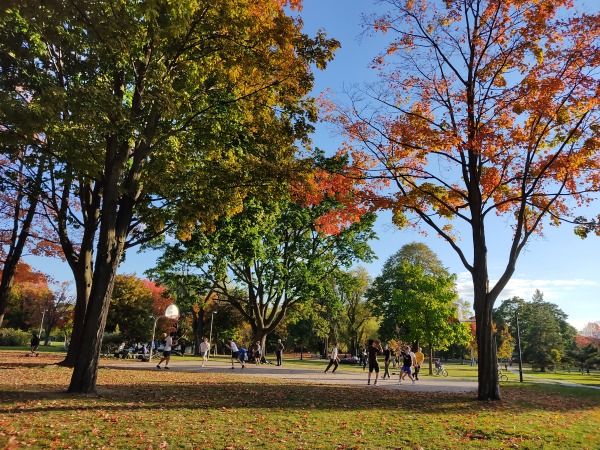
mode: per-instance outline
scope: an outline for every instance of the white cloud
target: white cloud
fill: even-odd
[[[597,280],[581,279],[528,279],[515,277],[510,280],[498,299],[500,301],[517,296],[529,302],[537,288],[543,293],[544,300],[558,305],[569,317],[569,321],[575,328],[580,329],[589,321],[597,320],[600,315],[600,299],[599,290],[600,284]],[[471,275],[467,272],[460,272],[457,278],[457,286],[460,297],[472,303],[473,299],[473,289]],[[497,280],[490,280],[490,290],[494,285]]]

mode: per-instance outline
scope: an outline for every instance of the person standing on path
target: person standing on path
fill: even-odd
[[[204,367],[205,362],[208,361],[208,355],[210,348],[210,344],[208,340],[209,339],[205,337],[201,343],[200,346],[200,353],[202,357],[202,363],[201,367]]]
[[[281,339],[278,339],[275,352],[276,356],[277,364],[276,362],[277,367],[282,365],[282,357],[284,349],[284,345],[282,343]]]
[[[254,353],[253,351],[254,356],[255,364],[261,364],[262,350],[260,343],[260,341],[256,341],[256,343],[254,347]]]
[[[389,349],[389,344],[385,343],[383,351],[384,359],[384,372],[383,379],[385,380],[387,375],[388,380],[389,379],[390,379],[389,367],[391,362],[392,352],[390,348]]]
[[[327,373],[329,369],[330,369],[332,365],[335,365],[334,370],[333,368],[332,373],[335,373],[339,365],[338,350],[339,343],[336,342],[331,352],[329,364],[328,365],[324,372],[325,373]]]
[[[414,353],[415,359],[415,366],[414,364],[415,369],[414,376],[415,380],[419,380],[418,375],[420,371],[421,366],[424,361],[424,355],[422,352],[422,348],[418,346],[417,352]]]
[[[172,346],[177,344],[173,339],[175,332],[171,332],[167,337],[165,332],[164,336],[166,336],[165,341],[165,345],[163,349],[163,355],[156,367],[159,369],[161,368],[160,365],[165,360],[165,369],[169,369],[168,365],[170,361],[171,349],[172,351]]]
[[[368,363],[369,367],[368,380],[368,385],[370,385],[372,372],[375,371],[375,376],[374,385],[378,385],[377,384],[379,373],[379,365],[377,359],[377,355],[383,352],[379,339],[369,339],[368,343],[369,343],[367,351],[368,353]]]
[[[239,350],[235,342],[230,338],[229,338],[226,343],[226,347],[231,350],[232,354],[231,355],[231,364],[232,364],[231,368],[233,371],[234,367],[234,363],[235,361],[239,362],[242,366],[242,370],[245,366],[244,362],[239,359]]]

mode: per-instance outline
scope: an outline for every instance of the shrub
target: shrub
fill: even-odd
[[[110,353],[120,345],[124,341],[124,337],[121,333],[115,332],[111,333],[109,332],[104,333],[101,348],[102,353]]]
[[[21,330],[9,328],[2,328],[0,331],[0,346],[29,346],[31,338],[31,333],[27,332]]]

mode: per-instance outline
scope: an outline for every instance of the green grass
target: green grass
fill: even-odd
[[[589,375],[573,371],[569,373],[568,371],[545,372],[533,371],[529,369],[523,372],[524,376],[545,380],[554,380],[567,382],[600,387],[600,371],[591,371]]]
[[[499,402],[478,402],[472,394],[426,393],[348,386],[319,385],[285,382],[243,374],[203,374],[174,371],[100,369],[98,376],[98,395],[70,395],[65,393],[72,371],[55,365],[61,355],[45,354],[37,358],[25,358],[17,352],[1,352],[0,358],[0,448],[97,448],[120,449],[139,448],[234,449],[393,449],[416,448],[498,449],[509,448],[532,449],[596,449],[600,447],[600,391],[587,388],[571,388],[554,385],[507,383],[501,388],[503,400]],[[451,373],[467,376],[472,368],[451,366]],[[290,364],[308,364],[289,360]]]

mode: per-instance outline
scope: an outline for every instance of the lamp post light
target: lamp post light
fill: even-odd
[[[159,318],[164,317],[171,319],[175,319],[179,318],[179,310],[177,306],[171,303],[166,309],[164,315],[155,316],[151,316],[154,320],[152,338],[150,343],[149,362],[153,361],[152,360],[154,340],[155,338],[155,333],[157,322]]]
[[[46,309],[44,308],[41,320],[39,332],[38,334],[38,338],[41,339],[41,337],[43,325]]]
[[[214,311],[213,311],[211,315],[211,320],[209,338],[209,344],[208,355],[210,355],[210,346],[212,346],[212,337],[213,323],[214,315],[218,312]],[[216,353],[216,350],[215,351]]]

